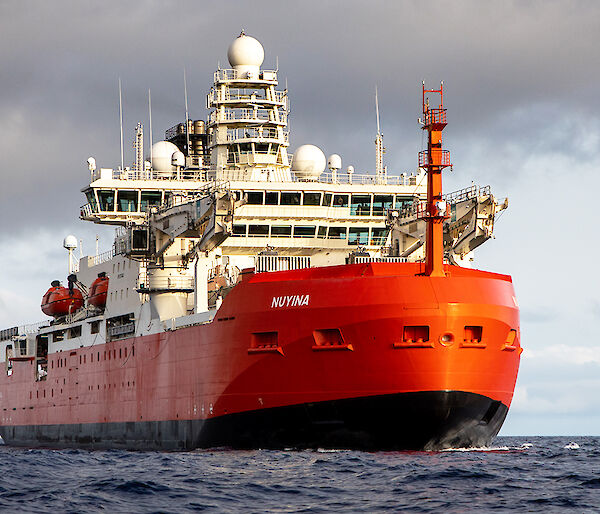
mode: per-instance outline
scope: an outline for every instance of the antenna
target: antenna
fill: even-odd
[[[152,148],[153,144],[152,125],[152,119],[151,98],[151,92],[149,88],[148,90],[148,98],[149,120],[149,136],[150,142],[149,140],[150,152],[149,150],[150,157],[150,161],[152,164]]]
[[[123,122],[122,99],[122,88],[121,79],[119,76],[119,101],[120,123],[120,143],[121,165],[121,170],[125,169],[124,168],[124,161],[123,138]]]
[[[186,130],[186,144],[187,154],[190,155],[189,129],[189,123],[188,118],[189,120],[188,111],[188,103],[187,88],[186,71],[184,67],[184,86],[185,108]]]
[[[279,69],[279,65],[278,56],[276,56],[276,69],[277,73]]]
[[[376,149],[376,177],[377,183],[385,183],[385,169],[383,163],[383,155],[385,150],[383,144],[383,136],[380,129],[380,122],[378,100],[378,90],[376,85],[375,90],[375,98],[376,114],[377,132],[375,141]]]

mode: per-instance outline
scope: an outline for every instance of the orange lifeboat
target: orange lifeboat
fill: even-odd
[[[58,317],[73,313],[82,307],[84,302],[83,296],[80,290],[74,287],[71,292],[68,288],[61,286],[59,281],[53,281],[49,290],[44,295],[42,299],[41,308],[44,313],[50,316]]]
[[[103,272],[98,274],[98,278],[94,280],[90,288],[89,293],[88,300],[88,304],[92,305],[100,309],[104,309],[106,304],[108,287],[109,279],[106,275],[107,274]]]

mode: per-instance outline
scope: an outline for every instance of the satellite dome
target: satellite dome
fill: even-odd
[[[292,170],[298,179],[313,180],[318,178],[325,169],[326,165],[326,160],[325,155],[321,149],[314,145],[307,144],[299,147],[294,154],[292,165]]]
[[[258,74],[260,67],[264,60],[264,50],[260,42],[254,38],[245,35],[243,31],[230,45],[227,54],[230,65],[237,71],[241,73]]]
[[[69,235],[64,238],[63,245],[64,249],[73,249],[77,248],[77,238],[73,235]]]
[[[176,145],[167,141],[159,141],[152,146],[152,169],[156,171],[175,171],[175,168],[172,163],[173,154],[180,151]]]
[[[327,165],[330,170],[340,170],[342,167],[342,162],[341,157],[337,154],[333,154],[329,156],[328,160]]]

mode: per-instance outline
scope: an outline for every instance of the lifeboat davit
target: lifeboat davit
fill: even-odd
[[[74,287],[72,292],[67,288],[60,285],[60,281],[53,281],[49,290],[44,295],[42,299],[41,308],[44,313],[50,316],[57,317],[73,313],[80,309],[84,303],[83,295],[80,290]]]
[[[100,309],[104,309],[106,304],[108,287],[109,279],[106,275],[107,274],[103,272],[98,274],[98,278],[94,280],[89,290],[88,303]]]

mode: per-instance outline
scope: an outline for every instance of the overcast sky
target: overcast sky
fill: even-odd
[[[126,162],[133,161],[131,143],[136,122],[147,124],[147,89],[152,91],[154,139],[184,117],[183,72],[186,68],[191,118],[206,118],[205,99],[218,63],[228,67],[226,49],[242,28],[264,44],[266,68],[274,68],[278,57],[281,82],[287,77],[291,106],[291,151],[306,142],[320,146],[326,154],[340,153],[344,166],[354,165],[358,174],[374,170],[374,89],[377,84],[389,173],[414,172],[423,137],[418,127],[421,80],[434,87],[444,80],[449,125],[444,134],[455,168],[444,176],[446,192],[475,183],[491,185],[497,197],[509,196],[510,207],[497,224],[496,237],[477,252],[476,267],[512,274],[521,309],[523,354],[515,399],[501,435],[600,434],[600,296],[598,201],[600,190],[600,1],[308,1],[296,2],[42,1],[0,1],[0,248],[0,328],[41,320],[40,299],[52,279],[65,277],[67,259],[61,240],[70,232],[83,239],[84,253],[93,253],[96,233],[101,235],[101,250],[111,247],[112,230],[78,221],[79,206],[86,203],[80,189],[90,182],[85,159],[93,155],[102,168],[119,164],[118,77],[123,84]]]

